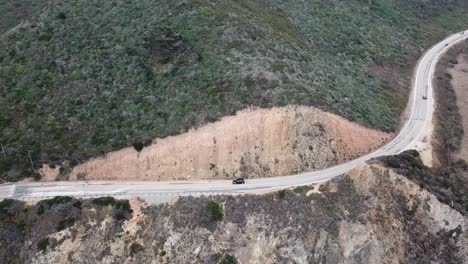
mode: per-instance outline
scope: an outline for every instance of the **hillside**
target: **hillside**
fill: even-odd
[[[153,261],[162,263],[466,263],[468,254],[468,220],[465,209],[457,202],[454,208],[443,202],[445,193],[431,194],[436,186],[415,152],[408,152],[396,157],[389,157],[362,166],[346,175],[319,186],[309,186],[262,195],[187,197],[165,204],[140,207],[137,201],[118,201],[106,198],[79,201],[71,198],[58,198],[43,201],[36,205],[27,205],[17,201],[7,200],[0,203],[0,258],[12,263],[96,263],[145,263]],[[392,164],[392,160],[404,161],[400,168],[389,169],[382,166],[382,162]],[[414,180],[423,175],[422,182],[411,182],[401,172]]]
[[[18,25],[22,21],[29,19],[35,13],[39,12],[41,6],[44,1],[40,0],[2,0],[0,3],[0,34],[5,33],[9,29]]]
[[[21,5],[13,5],[13,9],[0,9],[8,20],[8,30],[0,38],[0,140],[3,149],[0,164],[1,179],[11,181],[34,175],[34,171],[43,163],[55,164],[67,159],[73,166],[91,157],[134,144],[148,144],[153,138],[177,134],[251,106],[266,108],[293,104],[318,107],[369,127],[393,132],[398,126],[398,117],[405,105],[411,68],[422,49],[449,32],[466,26],[467,19],[462,0],[430,1],[371,1],[355,0],[348,1],[250,0],[227,1],[223,0],[202,0],[64,1],[42,1],[37,12],[21,12]],[[23,13],[29,20],[13,28],[14,24]]]

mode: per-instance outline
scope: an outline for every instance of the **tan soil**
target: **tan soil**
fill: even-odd
[[[42,168],[39,169],[39,173],[42,175],[41,180],[44,181],[53,181],[59,176],[60,172],[60,168],[59,166],[51,167],[49,165],[45,164],[43,164]]]
[[[421,159],[422,160],[424,165],[428,167],[433,167],[435,162],[434,159],[433,141],[434,139],[433,134],[434,136],[434,125],[435,127],[433,115],[431,115],[430,119],[424,131],[418,138],[416,143],[413,148],[419,152]]]
[[[219,121],[188,132],[184,134],[155,140],[153,144],[146,147],[139,153],[132,147],[109,153],[106,157],[97,158],[84,163],[74,168],[70,175],[70,179],[103,180],[139,180],[158,181],[181,180],[216,179],[240,177],[253,178],[279,176],[325,168],[352,159],[376,149],[395,135],[367,128],[330,113],[310,107],[291,106],[282,108],[264,109],[250,109],[238,112],[235,116],[226,117]]]
[[[457,105],[462,118],[462,122],[464,131],[465,131],[461,146],[460,151],[457,156],[461,159],[468,160],[468,53],[461,53],[457,58],[458,63],[454,67],[449,69],[448,71],[452,77],[451,83],[456,95],[457,99]]]

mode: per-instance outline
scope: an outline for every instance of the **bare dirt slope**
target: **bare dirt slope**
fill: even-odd
[[[105,180],[175,180],[218,179],[238,177],[245,177],[249,178],[278,176],[319,169],[347,161],[369,152],[386,142],[394,135],[369,129],[330,113],[324,112],[314,108],[292,106],[283,108],[263,109],[251,109],[238,112],[235,116],[225,117],[221,121],[198,128],[181,135],[156,140],[153,144],[138,152],[133,148],[127,148],[110,153],[105,157],[95,159],[75,167],[70,175],[70,179]],[[51,180],[57,175],[58,169],[51,170],[46,167],[43,171]]]
[[[465,49],[457,58],[458,63],[454,65],[454,67],[449,69],[448,71],[452,77],[451,83],[456,95],[457,104],[462,120],[463,130],[468,132],[468,49]],[[458,155],[460,159],[468,160],[468,133],[464,133],[464,135]]]

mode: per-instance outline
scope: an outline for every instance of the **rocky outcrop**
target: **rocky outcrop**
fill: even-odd
[[[70,179],[104,180],[149,180],[154,181],[177,180],[216,179],[240,177],[250,178],[280,176],[329,167],[349,160],[369,152],[387,142],[394,135],[376,130],[369,129],[340,117],[311,107],[285,107],[269,109],[252,109],[239,112],[235,116],[225,117],[221,121],[198,128],[181,135],[156,140],[152,145],[142,148],[127,148],[110,153],[104,157],[91,160],[74,168],[70,175]],[[42,169],[46,179],[54,179],[58,170]]]

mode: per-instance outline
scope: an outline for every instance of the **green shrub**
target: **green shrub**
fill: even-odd
[[[238,262],[234,256],[228,255],[226,255],[221,259],[220,264],[237,264]]]
[[[81,202],[77,201],[72,197],[66,196],[59,196],[52,198],[43,200],[38,203],[37,213],[38,215],[42,215],[45,211],[51,208],[56,205],[69,203],[72,206],[81,209]]]
[[[6,212],[6,210],[16,201],[12,199],[8,199],[8,198],[6,199],[2,199],[4,200],[0,201],[0,213],[2,212]]]
[[[92,200],[93,204],[101,206],[114,206],[116,203],[116,199],[113,197],[107,196],[109,197],[102,197],[96,198]]]
[[[276,193],[277,194],[277,198],[281,200],[285,198],[286,196],[286,190],[281,190]]]
[[[309,190],[313,190],[314,188],[314,186],[300,186],[295,188],[292,190],[296,193],[305,193],[309,191]]]
[[[108,196],[109,197],[102,197],[93,199],[92,201],[95,205],[104,206],[112,206],[116,208],[121,209],[127,212],[132,212],[132,210],[128,200],[118,200],[112,197]]]
[[[57,231],[60,231],[65,229],[74,225],[76,219],[75,218],[70,216],[66,216],[64,219],[60,220],[57,227]]]
[[[72,206],[76,208],[81,209],[82,207],[82,202],[79,200],[75,200],[77,201],[73,202]]]
[[[112,197],[99,197],[101,198],[96,198],[92,201],[95,205],[102,206],[109,206],[113,207],[113,209],[111,214],[114,219],[118,221],[125,220],[133,211],[131,208],[128,200],[118,200]]]
[[[133,143],[133,146],[136,151],[139,152],[144,148],[144,144],[141,142],[137,142]]]
[[[130,255],[133,256],[140,252],[144,250],[144,247],[138,243],[134,242],[133,242],[130,247]]]
[[[217,221],[219,221],[223,219],[223,214],[221,210],[221,208],[219,204],[213,201],[209,201],[207,206],[210,211],[212,219],[212,220]]]
[[[318,189],[320,193],[321,192],[325,192],[328,191],[328,185],[326,182],[325,184],[321,184]]]
[[[37,249],[40,251],[45,252],[45,251],[49,245],[50,244],[49,242],[49,238],[47,237],[42,239],[37,242]]]
[[[24,218],[25,217],[19,216],[17,216],[15,220],[15,224],[21,231],[25,231],[26,227],[26,222]]]

